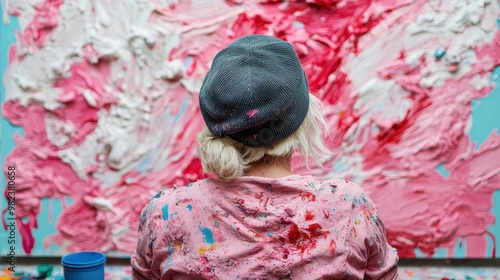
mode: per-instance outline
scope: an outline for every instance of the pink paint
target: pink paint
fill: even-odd
[[[15,58],[17,54],[17,47],[14,45],[13,45],[9,47],[8,54],[8,61],[10,62],[14,61]]]
[[[72,243],[67,249],[73,251],[91,250],[97,246],[106,250],[110,250],[127,251],[127,248],[135,246],[136,240],[133,235],[128,233],[137,231],[139,216],[144,204],[148,202],[151,198],[150,194],[144,186],[137,184],[126,186],[114,186],[115,191],[94,191],[87,200],[91,200],[96,197],[101,197],[110,201],[113,205],[114,211],[106,211],[98,210],[93,206],[80,200],[72,204],[63,214],[59,219],[57,227],[59,234],[52,237],[52,240],[66,240]],[[115,232],[123,227],[124,232]],[[129,199],[132,194],[134,199]]]
[[[6,102],[3,106],[5,115],[12,123],[24,127],[24,137],[15,136],[16,148],[7,156],[6,161],[16,166],[17,169],[25,171],[19,173],[16,179],[16,216],[20,219],[27,216],[28,221],[22,225],[20,232],[24,251],[29,255],[34,245],[33,235],[31,231],[37,227],[36,216],[40,213],[41,199],[45,197],[52,197],[61,198],[65,195],[70,195],[75,198],[91,189],[93,184],[80,180],[71,168],[57,156],[57,148],[49,143],[46,137],[44,120],[46,112],[40,105],[33,104],[26,108],[18,105],[14,102]],[[58,175],[64,173],[64,177]]]
[[[247,116],[249,116],[251,118],[255,116],[255,113],[256,115],[259,111],[258,109],[254,109],[252,110],[251,110],[247,112]]]
[[[105,87],[107,83],[106,79],[109,75],[110,69],[109,63],[103,62],[93,65],[89,63],[82,62],[73,64],[70,69],[71,77],[59,79],[54,85],[54,87],[62,90],[62,94],[58,96],[58,101],[70,103],[76,98],[83,97],[80,93],[84,90],[90,91],[95,101],[95,105],[90,107],[87,103],[87,109],[78,109],[83,112],[87,110],[94,111],[91,107],[95,107],[98,110],[108,104],[117,102],[112,93],[106,92]],[[65,116],[64,119],[68,118],[76,124],[80,126],[82,121],[77,120],[83,117],[78,114]],[[85,103],[83,98],[76,103]],[[83,106],[84,104],[75,106]]]
[[[43,240],[44,245],[69,243],[67,250],[117,250],[130,253],[135,246],[135,233],[141,208],[161,186],[182,186],[204,177],[199,160],[194,156],[195,136],[203,126],[197,102],[196,90],[217,51],[237,38],[252,33],[271,34],[292,43],[300,58],[309,82],[310,90],[324,101],[330,136],[325,142],[337,156],[325,164],[323,169],[315,168],[313,172],[322,178],[341,177],[359,182],[374,199],[386,224],[389,240],[402,257],[414,257],[416,247],[429,256],[439,247],[452,248],[457,240],[465,240],[468,257],[486,256],[486,227],[494,223],[491,198],[498,187],[500,136],[495,132],[476,150],[465,131],[471,114],[471,101],[491,94],[491,85],[476,86],[477,79],[485,79],[500,62],[500,34],[496,28],[495,34],[472,46],[477,58],[468,65],[425,55],[440,47],[450,50],[455,44],[464,44],[464,32],[445,38],[433,37],[426,44],[401,31],[411,29],[420,16],[429,12],[429,1],[370,1],[307,0],[283,2],[271,1],[216,1],[204,7],[182,2],[166,6],[156,3],[144,26],[161,34],[153,44],[136,51],[130,38],[109,36],[112,27],[121,31],[114,21],[107,22],[109,29],[99,24],[95,34],[110,41],[100,41],[91,36],[82,41],[75,39],[74,46],[79,57],[72,60],[62,57],[70,68],[64,75],[44,82],[42,91],[57,93],[54,100],[61,105],[57,108],[47,108],[31,100],[25,107],[15,98],[2,104],[4,115],[13,124],[23,127],[25,137],[15,136],[16,147],[6,159],[23,171],[18,178],[17,217],[29,219],[19,227],[24,251],[29,255],[38,237],[33,235],[43,197],[62,198],[69,195],[75,203],[65,208],[57,224],[58,233]],[[47,0],[36,4],[31,18],[23,11],[7,9],[25,22],[17,44],[9,49],[9,69],[22,69],[30,55],[45,55],[50,37],[61,22],[67,27],[90,22],[66,21],[59,11],[72,8],[61,0]],[[110,151],[98,141],[110,141],[114,132],[96,137],[100,130],[122,128],[128,132],[120,135],[126,144],[136,140],[137,144],[127,148],[123,157],[131,160],[123,167],[109,166]],[[49,117],[74,126],[76,131],[63,146],[56,146],[48,138],[46,121]],[[156,65],[177,60],[184,61],[191,60],[180,72],[178,79],[168,80],[156,78]],[[77,158],[85,162],[83,178],[59,154],[66,149],[74,149]],[[99,127],[119,106],[139,122],[131,124],[124,121],[126,113],[111,121],[115,126]],[[315,234],[318,230],[290,229],[292,240]],[[114,211],[100,209],[91,202],[98,198],[105,199],[113,204]],[[302,161],[294,156],[294,168],[297,173],[309,173]],[[267,200],[248,211],[253,215],[261,214],[269,205]],[[377,85],[394,84],[388,89],[373,90],[367,98],[362,92],[375,86],[371,82]],[[306,191],[299,196],[303,203],[313,202],[317,197]],[[448,178],[438,174],[435,167],[443,163],[450,174]],[[443,81],[426,88],[421,84],[440,75]],[[335,216],[324,209],[317,220],[331,219]],[[452,73],[436,74],[431,71],[449,66]],[[167,44],[158,38],[179,43],[166,53]],[[348,162],[346,170],[332,168],[343,160]],[[105,54],[116,46],[123,48],[120,54]],[[142,143],[149,143],[144,152],[132,150]],[[331,240],[330,249],[333,254],[341,244]],[[77,153],[97,149],[89,158]],[[258,108],[247,112],[249,119],[258,114]],[[86,7],[89,14],[95,14],[95,6]],[[295,217],[295,212],[287,208],[285,215]],[[103,4],[102,8],[113,14],[114,9]],[[147,67],[140,67],[141,59],[146,59]],[[170,29],[179,31],[176,39]],[[49,41],[52,48],[61,43]],[[424,53],[411,61],[418,51]],[[12,83],[10,74],[3,78]],[[82,12],[72,10],[76,16]]]
[[[92,44],[86,44],[82,49],[84,58],[88,63],[92,63],[93,64],[97,63],[99,59],[101,56],[97,50],[96,50]]]
[[[32,49],[36,47],[43,48],[48,37],[52,31],[58,24],[60,19],[59,10],[60,6],[63,4],[64,0],[46,0],[35,5],[35,15],[32,22],[27,26],[19,36],[18,39],[22,46],[28,48]]]

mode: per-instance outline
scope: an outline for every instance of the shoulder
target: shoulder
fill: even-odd
[[[185,186],[166,188],[161,190],[153,196],[149,203],[143,209],[140,219],[140,223],[143,224],[150,220],[163,221],[170,221],[178,219],[177,214],[181,208],[190,208],[189,202],[197,199],[201,193],[200,192],[202,181],[196,181]]]

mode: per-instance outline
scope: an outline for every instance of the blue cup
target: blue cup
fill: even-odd
[[[105,272],[104,274],[104,269],[106,257],[103,253],[91,251],[84,251],[69,254],[62,257],[61,264],[63,265],[64,275],[65,280],[104,280]]]

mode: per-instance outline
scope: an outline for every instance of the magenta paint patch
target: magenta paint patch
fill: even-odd
[[[259,111],[258,109],[255,109],[251,110],[247,112],[247,116],[251,118],[255,116],[255,113],[256,115]]]

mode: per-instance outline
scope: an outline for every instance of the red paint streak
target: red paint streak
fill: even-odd
[[[261,208],[257,208],[253,214],[254,218],[256,218],[258,213],[260,209]]]
[[[307,230],[308,231],[309,231],[311,237],[315,237],[326,236],[326,234],[329,232],[325,231],[322,231],[322,228],[320,224],[314,223],[315,224],[310,224]]]
[[[264,193],[263,192],[259,192],[255,194],[254,197],[258,199],[261,199],[264,195]]]
[[[376,166],[387,166],[387,159],[391,157],[390,152],[384,147],[392,143],[398,143],[403,135],[415,122],[418,117],[420,112],[431,105],[431,103],[424,90],[420,90],[421,94],[416,94],[414,105],[409,111],[404,120],[381,132],[377,137],[377,141],[368,142],[361,150],[361,153],[366,160],[364,162],[364,168],[368,169],[373,168]]]
[[[316,223],[312,224],[304,231],[300,230],[296,224],[292,223],[289,230],[288,235],[288,241],[292,244],[303,253],[307,249],[311,249],[316,247],[316,239],[322,236],[326,236],[328,232],[322,231],[322,227]],[[306,232],[308,230],[309,234]]]
[[[251,16],[244,13],[239,15],[233,26],[233,32],[235,32],[234,37],[235,40],[249,34],[267,34],[269,26],[272,22],[272,20],[262,15],[258,14]]]
[[[305,219],[307,221],[309,221],[313,219],[314,217],[314,215],[312,211],[306,210]]]
[[[267,204],[269,200],[269,197],[267,197],[265,202],[264,205],[265,210],[267,208]]]
[[[495,237],[490,231],[486,231],[486,234],[490,236],[491,237],[493,246],[492,251],[492,258],[496,258],[496,241]]]
[[[331,253],[334,254],[336,249],[336,243],[333,239],[332,241],[331,239],[329,247]]]
[[[296,244],[303,235],[296,224],[294,222],[289,229],[288,238],[290,243],[295,244]],[[307,238],[309,238],[308,235]]]
[[[201,161],[199,158],[193,158],[191,161],[182,172],[182,176],[184,180],[181,185],[186,185],[190,183],[190,182],[194,182],[200,179],[204,178],[204,176]]]
[[[283,248],[283,257],[284,259],[288,259],[288,257],[290,253],[290,252],[287,248]]]
[[[180,199],[180,200],[175,202],[175,205],[179,205],[179,203],[185,203],[193,201],[193,199],[189,199],[185,198],[184,199]],[[218,216],[214,214],[213,216],[216,217]]]
[[[398,250],[398,255],[408,258],[416,258],[415,248],[419,248],[424,254],[431,256],[435,253],[436,245],[428,242],[428,240],[432,240],[433,236],[429,233],[424,235],[414,236],[409,233],[403,231],[399,231],[395,232],[388,228],[387,231],[387,238],[391,245]],[[402,242],[398,240],[408,240],[412,241],[408,244],[408,241]]]
[[[340,8],[335,7],[336,0],[312,0],[311,4],[300,2],[291,2],[283,12],[287,15],[293,16],[298,21],[304,24],[304,28],[308,34],[313,34],[310,41],[314,41],[315,47],[309,47],[309,53],[298,53],[309,81],[311,92],[321,92],[319,97],[324,101],[330,104],[336,104],[343,92],[350,91],[351,85],[346,74],[340,70],[347,56],[339,55],[346,44],[352,44],[351,52],[355,54],[359,53],[358,44],[358,39],[376,26],[388,13],[381,13],[371,17],[366,21],[362,20],[363,16],[372,5],[372,0],[350,1]],[[287,35],[282,38],[293,37],[289,33],[298,33],[293,28],[287,30],[278,30]],[[335,74],[335,79],[330,79],[331,74]],[[303,42],[298,42],[293,45],[297,46]],[[274,35],[281,35],[276,30]],[[324,17],[324,21],[317,20]],[[333,12],[336,16],[331,16]]]
[[[336,0],[308,0],[307,3],[310,3],[317,6],[327,8],[332,8],[340,1]]]
[[[357,237],[357,231],[355,227],[352,227],[352,230],[354,237]]]
[[[308,199],[310,201],[315,201],[316,199],[315,195],[310,192],[307,192],[301,195],[302,196],[302,200]]]
[[[330,218],[330,215],[328,211],[325,211],[324,209],[322,210],[325,218],[328,219]]]
[[[35,240],[32,231],[33,228],[36,229],[38,228],[37,223],[36,215],[35,214],[31,214],[30,216],[29,214],[27,221],[24,223],[21,218],[16,218],[16,224],[18,225],[18,229],[21,236],[23,250],[29,255],[30,255],[33,248],[35,244]]]

